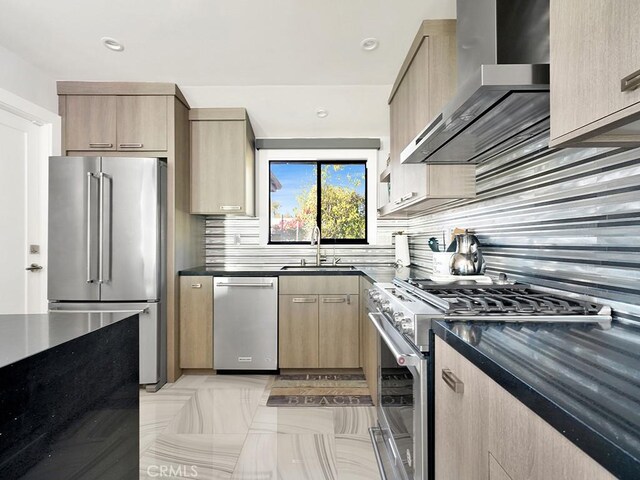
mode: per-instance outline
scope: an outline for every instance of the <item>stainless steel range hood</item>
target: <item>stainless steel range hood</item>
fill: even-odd
[[[549,0],[458,0],[457,45],[459,86],[455,96],[442,111],[401,153],[401,163],[479,163],[525,141],[549,128]]]

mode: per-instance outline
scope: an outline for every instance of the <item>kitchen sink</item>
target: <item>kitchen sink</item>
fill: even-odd
[[[281,268],[281,270],[290,271],[351,271],[356,270],[356,267],[348,265],[324,266],[313,266],[315,265],[304,266],[296,265],[298,266],[289,265]]]

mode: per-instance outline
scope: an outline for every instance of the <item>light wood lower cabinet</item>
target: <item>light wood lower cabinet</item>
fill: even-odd
[[[319,364],[319,320],[318,295],[279,295],[279,368],[318,368]]]
[[[358,319],[359,307],[359,295],[319,295],[319,368],[359,368],[359,323]]]
[[[435,350],[435,471],[437,480],[463,479],[468,480],[491,480],[548,479],[561,480],[584,479],[596,480],[613,479],[612,475],[571,442],[447,344],[436,337]]]
[[[369,291],[374,285],[366,279],[361,277],[360,282],[360,324],[361,329],[360,338],[361,364],[369,389],[374,405],[377,405],[377,385],[379,349],[379,336],[377,331],[369,319],[366,305]]]
[[[280,276],[279,329],[279,368],[356,368],[360,367],[359,298],[359,276],[299,276]]]
[[[180,368],[213,368],[213,276],[180,276]]]

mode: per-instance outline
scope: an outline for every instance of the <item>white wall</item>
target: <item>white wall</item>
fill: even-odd
[[[57,113],[57,103],[56,84],[54,79],[46,74],[41,70],[27,62],[17,55],[0,46],[0,88],[10,92],[52,112]]]
[[[319,85],[275,86],[180,86],[192,108],[225,107],[246,107],[257,137],[280,138],[306,137],[310,138],[327,137],[389,137],[389,119],[387,99],[391,89],[391,85]],[[321,119],[316,116],[316,111],[319,106],[329,111],[328,117]]]

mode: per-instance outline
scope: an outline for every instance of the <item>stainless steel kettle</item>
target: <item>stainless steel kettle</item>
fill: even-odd
[[[486,268],[486,263],[481,252],[479,241],[475,235],[470,234],[466,230],[465,233],[455,236],[457,246],[456,251],[451,258],[450,263],[450,270],[453,275],[479,275],[483,274]]]

